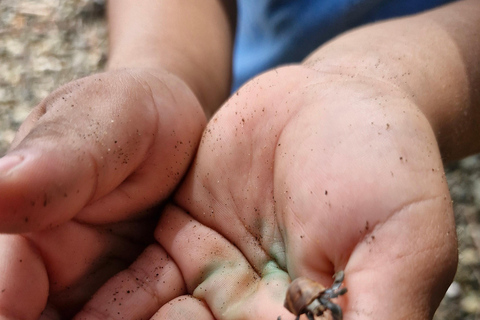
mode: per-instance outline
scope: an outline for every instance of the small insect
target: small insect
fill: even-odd
[[[315,316],[321,316],[328,308],[330,311],[334,320],[342,320],[343,317],[341,307],[329,300],[335,298],[346,293],[348,288],[340,288],[344,278],[344,271],[340,271],[334,275],[336,276],[334,282],[330,288],[326,288],[318,283],[305,277],[300,277],[296,279],[289,285],[284,303],[284,307],[297,316],[295,320],[299,320],[301,314],[305,314],[309,320],[315,320]],[[276,320],[281,320],[280,315]]]

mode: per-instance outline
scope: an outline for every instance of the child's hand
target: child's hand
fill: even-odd
[[[345,319],[430,319],[453,276],[456,265],[456,239],[451,202],[436,141],[429,123],[403,92],[376,80],[338,75],[325,75],[304,67],[297,66],[274,70],[251,81],[227,102],[207,126],[194,164],[175,196],[172,205],[167,206],[160,219],[155,235],[157,242],[130,267],[107,283],[79,315],[77,319],[113,318],[145,319],[157,314],[152,319],[276,319],[280,314],[284,320],[295,319],[283,306],[286,290],[291,279],[306,275],[328,287],[335,272],[345,269],[345,282],[348,292],[336,301],[342,307]]]
[[[43,309],[48,295],[50,303],[68,313],[81,303],[107,278],[130,263],[146,245],[145,241],[151,238],[151,215],[142,212],[166,199],[179,183],[194,156],[206,120],[198,101],[186,85],[173,75],[157,70],[124,70],[98,74],[72,82],[55,91],[35,109],[20,129],[7,155],[0,160],[0,232],[23,235],[5,235],[0,238],[2,262],[0,266],[0,310],[19,319],[35,319]]]

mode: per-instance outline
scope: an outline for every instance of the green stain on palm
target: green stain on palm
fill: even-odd
[[[253,234],[257,234],[260,236],[256,237],[257,245],[262,247],[266,250],[268,255],[283,269],[287,268],[286,267],[286,259],[285,244],[275,221],[274,214],[265,216],[260,216],[260,211],[256,210],[257,216],[254,221],[254,229],[250,231]]]
[[[208,281],[211,277],[215,276],[219,276],[226,272],[226,271],[230,269],[235,268],[235,262],[231,261],[221,260],[212,260],[211,262],[206,265],[200,273],[200,275],[198,279],[196,279],[195,284],[196,282],[198,287],[199,286],[204,282]]]
[[[262,271],[262,278],[265,279],[272,276],[278,276],[279,273],[283,274],[287,274],[282,270],[276,261],[272,260],[269,260],[265,265]]]
[[[286,270],[286,256],[285,247],[283,243],[279,241],[275,241],[270,247],[268,252],[269,256],[273,258],[276,263],[278,264],[278,268],[285,270]]]
[[[285,298],[286,291],[288,286],[290,282],[290,278],[287,272],[284,271],[274,260],[268,262],[265,266],[262,271],[262,280],[266,286],[271,286],[271,288],[269,289],[272,299],[282,303]]]

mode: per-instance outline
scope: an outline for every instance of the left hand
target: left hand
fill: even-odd
[[[194,164],[171,204],[165,208],[155,234],[158,243],[148,248],[132,266],[109,281],[76,318],[156,319],[275,319],[280,316],[285,320],[295,318],[282,306],[290,279],[305,275],[328,287],[332,282],[332,274],[345,269],[345,284],[349,292],[335,301],[342,307],[345,319],[431,319],[456,270],[456,240],[452,210],[438,147],[429,122],[403,92],[376,80],[323,74],[301,66],[292,66],[269,72],[251,81],[229,100],[210,122],[205,131]]]

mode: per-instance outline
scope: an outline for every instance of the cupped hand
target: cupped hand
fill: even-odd
[[[0,160],[0,231],[5,234],[0,237],[1,258],[0,271],[0,315],[12,319],[37,319],[48,302],[49,308],[65,316],[78,309],[103,282],[132,262],[151,240],[156,219],[147,209],[165,200],[176,187],[193,159],[206,121],[202,109],[194,95],[184,83],[173,75],[160,70],[131,69],[102,73],[72,82],[55,91],[37,106],[21,127],[6,156]]]
[[[157,243],[151,246],[132,266],[109,281],[77,317],[77,319],[193,319],[295,319],[282,305],[291,279],[306,276],[326,286],[332,285],[332,274],[344,269],[347,293],[334,301],[342,307],[345,319],[431,319],[456,270],[456,239],[451,203],[436,140],[428,121],[406,94],[384,82],[368,78],[319,73],[303,66],[291,66],[271,71],[251,81],[232,97],[211,120],[204,133],[194,164],[170,205],[165,208],[155,232]]]

